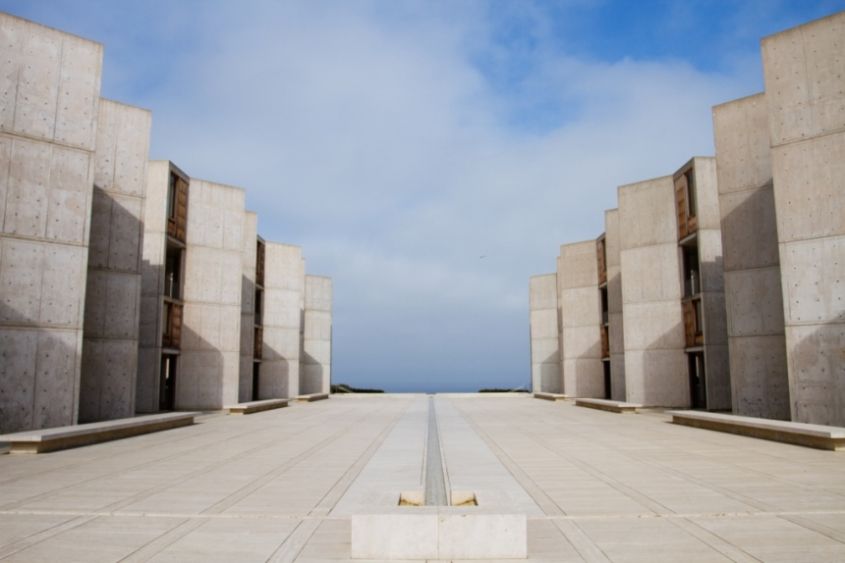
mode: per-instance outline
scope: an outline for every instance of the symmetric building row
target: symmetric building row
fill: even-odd
[[[532,385],[534,390],[660,406],[732,411],[741,415],[845,426],[845,56],[845,12],[762,39],[765,93],[718,105],[713,111],[716,158],[693,158],[670,175],[618,187],[618,208],[605,212],[605,231],[598,240],[562,245],[555,273],[532,277],[530,284]]]
[[[257,215],[246,210],[244,189],[192,178],[171,162],[148,161],[151,112],[99,97],[103,50],[99,44],[0,13],[1,66],[0,109],[0,433],[119,418],[165,410],[210,410],[253,399],[282,398],[330,390],[332,280],[306,274],[301,248],[262,240],[257,233]]]

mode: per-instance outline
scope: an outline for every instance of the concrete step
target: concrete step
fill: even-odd
[[[305,394],[297,396],[295,399],[298,402],[311,402],[328,399],[329,397],[329,393],[315,393],[313,394]]]
[[[559,394],[544,392],[536,392],[533,394],[534,398],[552,401],[566,400],[569,398],[568,395],[563,394]]]
[[[235,415],[244,415],[274,409],[286,407],[289,403],[289,399],[265,399],[267,400],[262,400],[239,403],[224,407],[224,409],[228,411],[228,414]]]
[[[577,398],[575,401],[576,406],[591,408],[616,413],[637,413],[638,409],[642,408],[642,404],[631,403],[625,402],[591,398]]]

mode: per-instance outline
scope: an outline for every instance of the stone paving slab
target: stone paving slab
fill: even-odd
[[[380,471],[389,471],[389,438],[420,396],[341,397],[243,417],[207,416],[193,426],[38,456],[0,455],[0,561],[350,561],[350,520],[331,513],[345,495],[361,485],[358,480],[371,460],[385,461]],[[437,398],[444,403],[442,427],[458,428],[446,450],[458,451],[462,434],[489,464],[494,456],[537,508],[528,521],[528,561],[815,561],[845,561],[845,458],[842,454],[674,425],[666,414],[645,412],[635,417],[615,417],[598,411],[523,397],[465,397],[456,395]],[[471,457],[459,459],[462,482],[472,475]]]

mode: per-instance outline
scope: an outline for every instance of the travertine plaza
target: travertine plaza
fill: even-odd
[[[330,395],[332,345],[332,279],[307,274],[301,247],[264,240],[241,188],[194,178],[172,161],[148,161],[151,112],[100,98],[101,44],[1,14],[0,137],[0,392],[0,561],[463,561],[845,561],[845,298],[845,212],[845,68],[845,12],[763,39],[766,92],[713,108],[716,157],[693,157],[666,175],[618,187],[618,208],[604,213],[605,231],[595,240],[562,244],[554,273],[531,278],[529,301],[533,393]]]

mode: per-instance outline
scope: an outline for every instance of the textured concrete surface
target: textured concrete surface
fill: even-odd
[[[689,406],[690,396],[687,362],[684,352],[685,340],[681,304],[682,288],[673,177],[667,176],[619,187],[618,191],[621,250],[621,267],[624,327],[624,344],[626,401],[652,406]]]
[[[242,402],[251,400],[253,395],[253,377],[255,326],[255,304],[257,249],[257,228],[258,218],[256,213],[246,211],[244,223],[242,265],[241,327],[238,401]]]
[[[845,426],[845,212],[845,175],[841,164],[845,161],[845,96],[843,89],[845,30],[845,11],[766,38],[762,46],[779,248],[792,419],[796,421]]]
[[[193,179],[190,183],[184,291],[184,320],[176,390],[176,408],[191,410],[220,409],[225,405],[238,402],[240,374],[241,311],[245,208],[245,191],[239,188]]]
[[[609,340],[611,371],[611,398],[618,401],[622,401],[626,399],[625,383],[624,332],[621,269],[621,244],[619,228],[619,209],[605,210],[605,232],[606,252]]]
[[[425,442],[425,397],[391,395],[379,397],[344,397],[241,417],[205,416],[195,426],[40,456],[0,455],[0,559],[12,561],[350,561],[350,518],[333,513],[343,498],[379,471],[380,462],[402,461],[418,469],[423,455],[412,444]],[[653,413],[623,416],[525,397],[482,397],[469,395],[437,397],[443,405],[441,423],[455,442],[444,450],[450,471],[470,477],[476,470],[494,480],[502,470],[537,509],[528,514],[528,561],[772,561],[838,561],[845,558],[845,477],[840,454],[673,425],[667,415]],[[474,455],[455,457],[465,442]],[[489,471],[476,467],[476,454]],[[419,470],[407,485],[420,482]]]
[[[0,279],[0,432],[75,424],[79,408],[79,391],[88,246],[93,186],[93,163],[103,50],[99,44],[0,13],[3,55],[0,59]]]
[[[138,358],[144,197],[146,192],[148,152],[152,117],[150,111],[100,99],[94,173],[94,186],[89,247],[80,393],[79,423],[134,416],[135,398]]]
[[[329,393],[331,384],[332,344],[332,309],[333,291],[331,278],[320,276],[306,275],[304,293],[303,334],[302,352],[300,372],[300,394]]]
[[[562,393],[562,388],[559,327],[558,312],[558,283],[556,274],[546,274],[531,277],[529,283],[529,322],[532,386],[534,392]]]
[[[732,411],[740,415],[789,420],[790,413],[780,269],[769,141],[768,113],[765,95],[759,94],[716,106],[713,111],[721,224],[727,328],[730,357]]]
[[[604,374],[601,359],[601,305],[598,287],[598,262],[596,240],[561,245],[558,278],[561,333],[561,347],[563,386],[562,392],[571,397],[604,397]]]
[[[305,274],[301,247],[267,241],[266,245],[264,297],[263,342],[263,358],[260,370],[260,399],[279,398],[291,398],[299,395],[300,365],[302,338]]]

